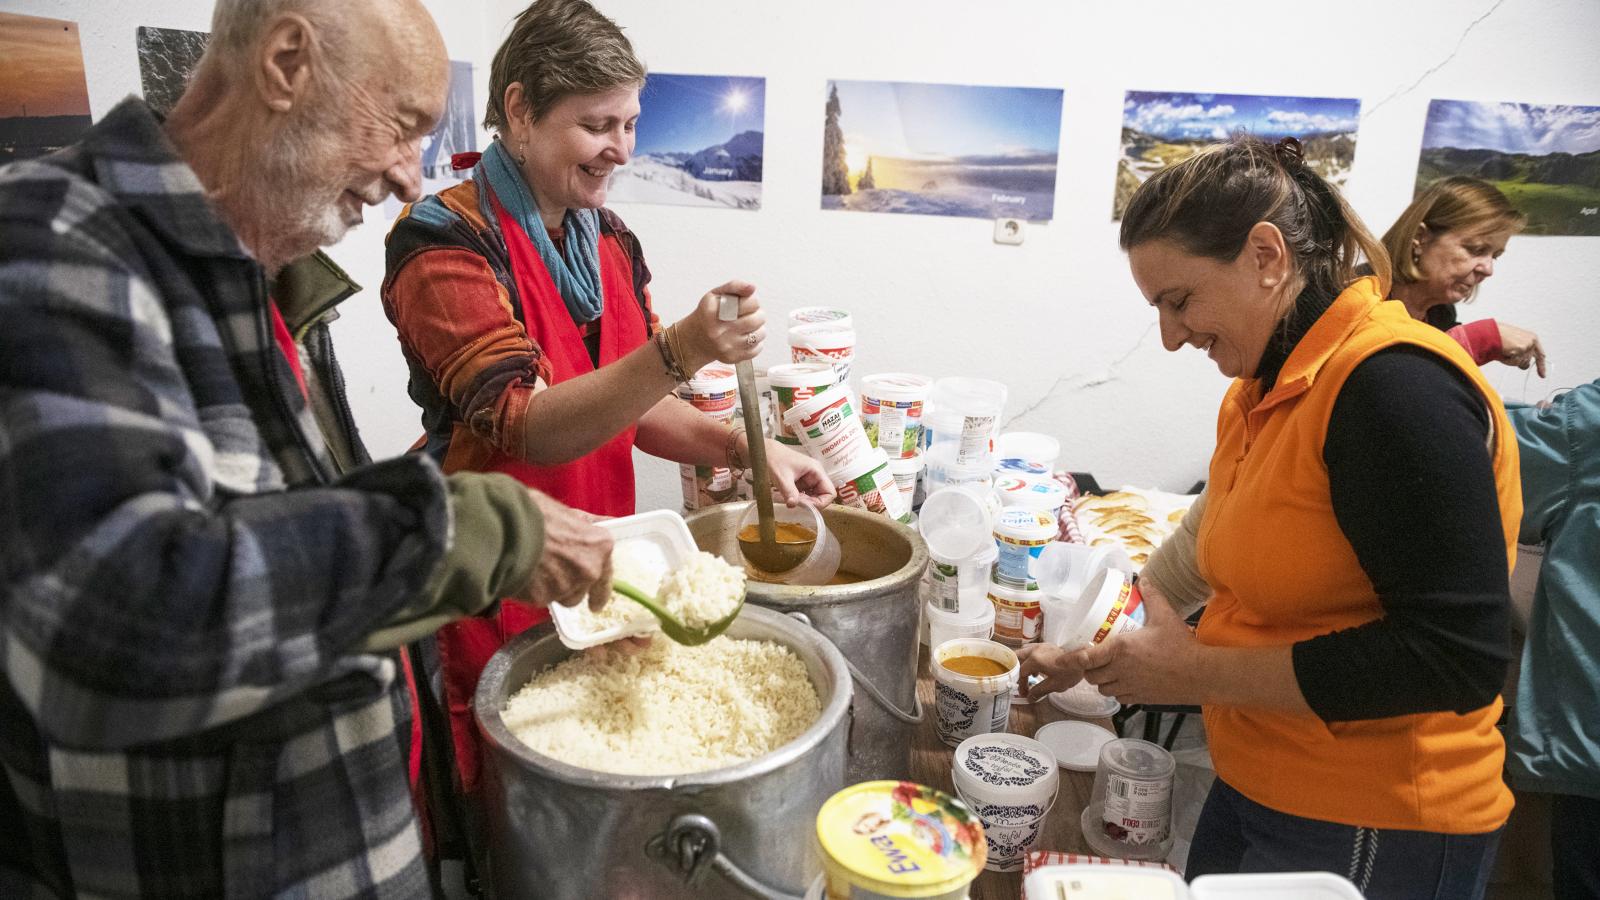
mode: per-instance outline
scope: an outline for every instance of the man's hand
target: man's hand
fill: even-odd
[[[1025,644],[1016,652],[1020,660],[1020,683],[1026,686],[1032,676],[1042,676],[1042,680],[1027,689],[1027,699],[1031,702],[1036,702],[1051,693],[1067,690],[1082,680],[1084,673],[1076,651],[1070,651],[1056,645],[1045,643]]]
[[[610,532],[593,524],[595,517],[567,506],[536,490],[529,490],[530,497],[543,514],[544,540],[540,562],[519,598],[540,606],[556,603],[573,607],[587,599],[592,610],[600,610],[611,596],[613,538]]]

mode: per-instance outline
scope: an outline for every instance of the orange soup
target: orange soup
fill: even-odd
[[[1003,664],[995,660],[984,657],[972,656],[957,656],[942,661],[941,666],[959,674],[977,677],[1005,675],[1008,670]]]

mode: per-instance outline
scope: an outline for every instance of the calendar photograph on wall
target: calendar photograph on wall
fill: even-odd
[[[0,164],[47,154],[73,142],[92,124],[77,22],[0,12]]]
[[[1493,183],[1528,220],[1524,234],[1600,236],[1600,107],[1461,101],[1435,99],[1430,103],[1415,188],[1418,193],[1439,178],[1463,174]]]
[[[154,110],[163,115],[171,111],[186,87],[191,74],[203,53],[209,37],[209,33],[147,26],[139,26],[136,31],[136,42],[142,92],[145,99]]]
[[[1360,106],[1358,99],[1199,93],[1129,91],[1125,95],[1121,150],[1116,179],[1113,219],[1120,220],[1128,202],[1139,185],[1155,173],[1194,155],[1209,144],[1220,142],[1241,131],[1273,142],[1290,135],[1302,142],[1306,161],[1314,171],[1338,187],[1345,183],[1353,163]]]
[[[421,141],[421,195],[435,194],[471,177],[471,167],[457,170],[452,167],[452,156],[457,153],[475,151],[479,148],[476,120],[482,111],[474,107],[472,81],[473,64],[467,61],[449,60],[450,78],[445,110],[437,124]],[[391,196],[385,200],[384,209],[386,217],[397,218],[403,206],[399,200]]]
[[[1048,221],[1053,218],[1063,93],[1060,89],[862,81],[829,81],[825,102],[821,195],[821,208],[869,212]]]
[[[651,73],[640,95],[641,113],[636,126],[636,144],[630,162],[613,173],[608,192],[608,201],[716,207],[756,210],[761,206],[764,150],[764,78]]]

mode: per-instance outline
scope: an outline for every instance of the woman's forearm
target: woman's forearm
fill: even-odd
[[[1196,685],[1201,695],[1198,699],[1201,704],[1258,708],[1292,713],[1313,714],[1301,691],[1294,668],[1292,646],[1256,647],[1217,647],[1197,644]]]
[[[590,373],[542,389],[531,396],[524,419],[524,459],[537,465],[554,465],[572,461],[599,448],[663,402],[674,387],[674,379],[668,374],[655,342],[649,340],[623,358]]]
[[[635,444],[640,450],[657,457],[689,465],[725,466],[730,427],[711,418],[676,396],[670,396],[661,399],[639,419]],[[740,460],[747,459],[745,439],[740,437],[736,449]]]

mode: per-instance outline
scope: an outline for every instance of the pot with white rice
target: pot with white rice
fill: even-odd
[[[816,871],[809,828],[823,802],[844,785],[850,677],[842,655],[826,638],[790,617],[747,605],[725,635],[699,647],[682,647],[658,635],[647,650],[631,656],[609,648],[574,654],[544,629],[519,636],[495,654],[479,680],[474,709],[486,743],[484,797],[492,892],[500,898],[670,898],[799,897]]]
[[[917,589],[929,559],[926,546],[918,532],[890,518],[859,509],[832,504],[821,511],[829,533],[837,536],[841,546],[840,583],[799,585],[747,582],[746,609],[755,604],[784,613],[800,613],[838,648],[852,667],[857,689],[852,701],[847,783],[910,777],[910,759],[914,736],[924,717],[915,693],[922,602]],[[747,501],[722,505],[687,516],[687,525],[698,547],[731,561],[741,560],[738,540],[739,525],[751,503]]]

